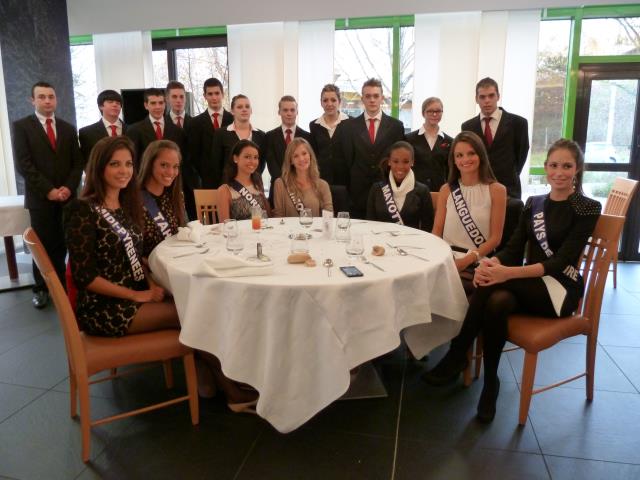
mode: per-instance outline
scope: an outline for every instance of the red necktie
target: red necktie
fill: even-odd
[[[368,132],[369,130],[369,136],[372,144],[375,143],[375,120],[377,119],[371,118],[369,120],[369,127]]]
[[[117,136],[117,129],[116,125],[109,125],[109,126],[111,130],[111,136],[113,137]]]
[[[52,125],[53,121],[51,118],[47,118],[46,121],[46,132],[50,143],[53,150],[55,151],[56,149],[56,139],[54,131]]]
[[[220,123],[219,125],[218,119],[219,113],[214,113],[213,115],[212,113],[213,121],[213,128],[216,129],[220,128]]]
[[[182,118],[181,116],[177,116],[176,119],[176,125],[180,128],[182,128]]]
[[[288,146],[290,143],[292,138],[291,137],[292,130],[290,129],[286,129],[285,132],[286,133],[285,140],[285,144]]]
[[[157,121],[153,123],[156,125],[155,132],[156,138],[157,140],[161,140],[163,137],[162,131],[161,129],[160,122]]]
[[[490,123],[491,117],[485,117],[483,120],[485,121],[485,125],[484,134],[487,144],[488,147],[491,147],[493,141],[493,137],[492,132],[490,127]]]

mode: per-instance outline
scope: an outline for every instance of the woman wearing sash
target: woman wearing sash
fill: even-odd
[[[336,140],[339,136],[343,121],[349,119],[349,116],[340,111],[341,97],[339,88],[333,84],[326,84],[321,91],[321,103],[324,113],[318,118],[309,123],[309,129],[311,136],[311,145],[316,154],[320,176],[324,180],[333,185],[348,185],[348,170],[346,165],[340,163],[341,156],[334,153],[337,147]]]
[[[117,336],[154,330],[179,327],[177,312],[173,303],[163,302],[165,292],[146,275],[142,263],[143,237],[142,229],[143,219],[142,204],[136,183],[132,180],[134,172],[134,145],[126,136],[102,138],[93,148],[86,169],[86,179],[80,198],[70,203],[65,210],[65,234],[68,245],[72,277],[78,290],[76,313],[79,322],[85,332],[92,335]]]
[[[173,142],[169,140],[158,140],[149,144],[143,155],[137,181],[141,191],[144,210],[144,240],[143,257],[147,258],[155,247],[166,238],[177,233],[179,227],[185,225],[185,210],[180,171],[181,155],[179,147]]]
[[[264,193],[261,175],[258,171],[259,161],[259,146],[253,142],[245,139],[236,143],[231,152],[231,159],[225,167],[224,183],[219,190],[219,217],[220,223],[228,218],[243,220],[251,218],[251,207],[259,206],[270,214],[270,207]]]
[[[443,113],[443,103],[438,97],[429,97],[422,103],[422,115],[425,121],[419,129],[407,134],[406,139],[415,149],[415,164],[413,168],[416,179],[429,187],[431,191],[438,191],[448,178],[448,159],[450,149],[453,139],[439,128]]]
[[[407,141],[398,141],[390,147],[388,158],[384,159],[381,166],[385,180],[374,184],[371,188],[368,199],[366,219],[385,222],[392,222],[430,232],[434,221],[434,212],[429,188],[425,185],[416,180],[412,168],[414,164],[414,149]]]
[[[571,140],[562,139],[555,142],[549,150],[544,166],[551,190],[549,194],[531,197],[527,200],[517,228],[505,248],[490,259],[483,259],[475,273],[474,282],[478,287],[470,299],[470,305],[459,335],[453,339],[449,351],[436,367],[425,375],[425,381],[437,386],[454,380],[467,365],[466,354],[476,336],[482,331],[484,346],[484,385],[478,406],[478,420],[488,423],[494,419],[500,384],[497,373],[499,361],[507,336],[507,320],[509,315],[517,311],[552,318],[570,315],[576,309],[584,290],[584,284],[577,268],[578,261],[599,217],[601,204],[583,195],[582,188],[584,158],[579,146]]]
[[[322,216],[322,210],[333,211],[331,194],[328,182],[320,178],[315,154],[309,143],[303,137],[295,137],[287,147],[284,158],[281,176],[274,182],[274,217],[297,217],[304,208],[311,208],[314,217]]]
[[[500,243],[503,230],[506,205],[506,188],[497,182],[490,166],[487,153],[482,140],[474,132],[462,131],[453,141],[449,157],[449,180],[440,189],[436,211],[433,234],[441,237],[451,246],[454,253],[456,267],[461,274],[468,294],[473,288],[471,282],[474,265],[482,258],[492,253]]]

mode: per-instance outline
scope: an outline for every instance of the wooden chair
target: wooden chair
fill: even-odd
[[[90,456],[90,429],[95,426],[164,407],[185,401],[189,402],[191,420],[194,425],[199,424],[199,411],[195,365],[192,349],[181,344],[178,339],[179,329],[163,330],[115,338],[92,336],[80,332],[68,298],[48,256],[34,229],[28,228],[24,233],[23,238],[31,253],[46,283],[58,314],[64,337],[68,360],[70,385],[70,409],[72,418],[77,417],[77,398],[79,394],[82,443],[82,461],[87,462]],[[188,394],[183,396],[127,412],[92,421],[90,415],[90,402],[89,385],[139,371],[141,369],[131,369],[119,374],[115,373],[117,368],[125,365],[163,361],[167,386],[171,388],[173,381],[170,361],[174,358],[183,358]],[[111,370],[110,374],[94,380],[89,380],[95,373]]]
[[[194,189],[194,196],[196,208],[196,212],[199,220],[205,225],[218,223],[217,213],[218,215],[218,193],[217,189]]]
[[[626,217],[627,212],[632,198],[638,185],[637,181],[620,177],[614,180],[612,188],[607,198],[603,213],[613,215]],[[613,286],[617,289],[617,274],[618,250],[616,247],[614,254],[611,269],[613,273]]]

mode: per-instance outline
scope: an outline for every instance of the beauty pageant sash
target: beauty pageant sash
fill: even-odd
[[[381,181],[380,184],[387,211],[394,222],[400,225],[404,225],[403,221],[398,208],[393,197],[392,190],[390,184],[386,181]]]
[[[245,187],[236,180],[232,180],[229,185],[240,194],[242,198],[244,198],[252,207],[261,206],[253,194]]]
[[[172,235],[169,223],[165,218],[158,206],[156,201],[153,197],[147,190],[142,190],[143,198],[144,208],[148,211],[154,223],[165,239]]]
[[[465,230],[475,246],[480,246],[487,241],[471,216],[470,211],[464,198],[458,181],[456,180],[450,184],[451,193],[456,211]]]

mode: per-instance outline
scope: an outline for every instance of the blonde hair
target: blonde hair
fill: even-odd
[[[298,197],[302,197],[302,192],[297,185],[296,181],[298,177],[293,161],[294,151],[301,145],[305,146],[309,154],[310,159],[309,172],[309,178],[313,189],[316,194],[319,194],[319,186],[320,175],[316,156],[309,142],[301,137],[294,137],[287,147],[285,152],[281,175],[282,181],[289,192],[295,193]]]

